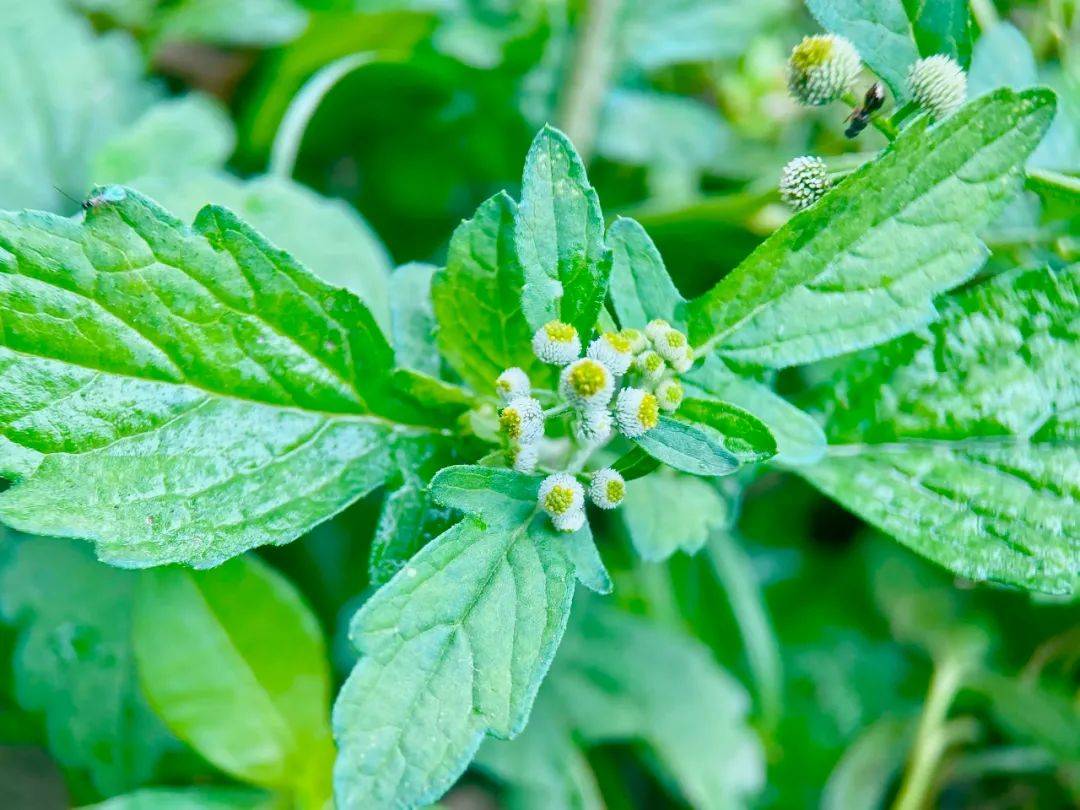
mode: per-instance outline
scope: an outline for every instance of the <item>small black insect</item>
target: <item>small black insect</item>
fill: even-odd
[[[846,138],[854,138],[860,134],[869,123],[871,115],[883,106],[885,98],[884,89],[880,83],[874,82],[866,92],[862,106],[853,110],[846,120],[850,122],[845,131]]]

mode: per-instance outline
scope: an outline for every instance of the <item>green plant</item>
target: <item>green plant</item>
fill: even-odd
[[[797,183],[796,213],[700,295],[683,295],[644,226],[628,215],[608,220],[571,139],[544,126],[528,148],[518,195],[499,190],[453,231],[443,265],[389,268],[363,221],[280,176],[241,181],[222,171],[231,129],[216,107],[198,98],[133,103],[140,117],[119,115],[96,163],[119,184],[97,187],[75,218],[30,210],[0,215],[0,473],[11,483],[0,495],[0,613],[16,631],[14,700],[19,712],[41,712],[55,758],[88,781],[82,792],[117,806],[417,807],[439,800],[473,761],[518,806],[598,806],[603,800],[584,746],[643,740],[673,793],[696,807],[746,806],[762,791],[766,738],[814,716],[780,708],[785,683],[758,572],[734,532],[734,517],[764,469],[785,472],[799,502],[799,478],[956,578],[1069,600],[1080,575],[1080,454],[1076,419],[1080,269],[1059,253],[985,273],[988,231],[1026,187],[1064,204],[1068,235],[1075,220],[1076,178],[1035,165],[1059,103],[1050,89],[993,87],[957,109],[955,74],[927,78],[926,58],[941,53],[963,81],[971,34],[928,8],[908,18],[901,3],[808,3],[846,60],[821,83],[831,53],[798,46],[790,87],[818,87],[808,105],[852,95],[856,53],[891,88],[896,104],[868,119],[889,141],[852,170]],[[961,620],[968,599],[933,569],[881,543],[865,553],[875,600],[896,638],[930,654],[930,692],[918,723],[902,699],[876,718],[855,665],[845,693],[793,618],[794,673],[867,720],[824,789],[830,807],[879,802],[904,761],[880,753],[912,745],[896,806],[920,807],[933,795],[946,751],[977,736],[975,720],[947,716],[959,695],[987,702],[1002,726],[1050,761],[1076,796],[1076,714],[1053,717],[1060,695],[1033,676],[1011,681],[988,663],[997,607]],[[350,671],[327,718],[331,666],[317,620],[292,583],[248,551],[293,543],[372,494],[381,495],[366,561],[368,585],[336,656]],[[849,610],[866,582],[842,591],[860,557],[840,565],[819,609],[821,625],[846,636],[859,666],[898,653],[875,648]],[[732,633],[710,614],[720,588],[731,608],[755,699],[711,657]],[[441,10],[434,43],[461,55],[467,5]],[[156,149],[163,122],[197,121],[174,163]],[[327,241],[347,239],[361,268],[346,289]],[[157,195],[183,209],[216,192],[235,206],[202,206],[189,226],[150,198]],[[155,49],[188,4],[148,16]],[[340,559],[320,559],[310,599],[329,590]],[[772,535],[802,531],[747,506],[747,527],[766,522]],[[198,783],[208,767],[244,786],[145,788]],[[834,575],[826,556],[800,578],[803,588]],[[873,45],[901,14],[908,40]],[[35,536],[92,540],[100,565],[80,546]],[[292,218],[325,230],[319,250]],[[481,36],[481,62],[501,46]],[[797,779],[780,796],[803,802]]]

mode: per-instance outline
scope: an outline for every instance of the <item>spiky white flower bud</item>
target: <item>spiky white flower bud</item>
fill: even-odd
[[[689,345],[685,334],[678,330],[670,327],[653,340],[656,351],[669,363],[674,365],[685,357]]]
[[[574,327],[561,321],[551,321],[536,331],[532,340],[532,346],[535,354],[543,362],[556,365],[566,365],[579,357],[581,352],[581,343],[579,335]]]
[[[919,106],[930,111],[937,120],[949,115],[963,104],[966,97],[967,85],[966,74],[958,63],[948,56],[940,54],[917,60],[911,67],[908,77],[908,84],[912,97]]]
[[[597,445],[604,443],[610,437],[613,427],[613,420],[611,414],[606,407],[602,406],[580,411],[574,427],[575,435],[582,444]]]
[[[657,338],[671,328],[670,323],[663,319],[658,318],[649,322],[645,328],[645,336],[651,341],[655,342]]]
[[[620,334],[629,341],[631,353],[636,354],[647,348],[648,343],[647,338],[644,333],[640,330],[632,328],[627,328],[622,330]]]
[[[527,444],[517,444],[511,450],[511,459],[514,470],[524,473],[530,473],[535,470],[539,461],[539,441]]]
[[[502,372],[496,379],[495,388],[500,400],[505,404],[516,398],[529,396],[531,392],[531,386],[529,378],[523,370],[517,367],[511,367]]]
[[[614,376],[607,366],[593,358],[585,358],[575,361],[565,368],[560,376],[559,389],[561,396],[577,408],[599,407],[605,405],[610,401],[614,388]]]
[[[822,159],[815,156],[800,156],[789,161],[782,170],[779,185],[779,192],[782,199],[796,211],[807,208],[827,193],[831,185],[826,165]]]
[[[806,37],[794,47],[788,61],[788,87],[792,95],[804,105],[817,106],[826,104],[839,98],[852,87],[861,70],[861,60],[857,50],[849,40],[841,36],[829,34]]]
[[[660,380],[667,369],[667,365],[662,357],[655,350],[650,350],[638,355],[635,359],[635,366],[638,371],[647,382],[654,382]]]
[[[684,390],[682,385],[678,379],[670,378],[661,382],[654,391],[657,398],[660,408],[666,411],[675,411],[682,402],[684,395]]]
[[[626,484],[622,475],[614,469],[606,468],[595,472],[591,479],[588,493],[590,498],[595,505],[603,509],[612,509],[618,506],[624,499],[626,492]]]
[[[624,435],[630,438],[635,438],[643,435],[658,424],[659,416],[659,405],[656,395],[639,388],[628,387],[623,389],[617,397],[615,409],[615,421],[618,428]]]
[[[500,428],[508,438],[523,445],[534,443],[543,436],[544,428],[544,418],[542,404],[537,400],[530,397],[517,397],[509,402],[502,410],[499,417]]]
[[[539,488],[538,497],[538,506],[551,517],[553,525],[560,531],[572,532],[580,529],[584,522],[584,491],[582,485],[572,476],[566,473],[556,473],[546,477]]]
[[[625,374],[631,364],[633,357],[630,340],[621,333],[605,332],[591,342],[586,352],[586,356],[603,364],[615,375]]]

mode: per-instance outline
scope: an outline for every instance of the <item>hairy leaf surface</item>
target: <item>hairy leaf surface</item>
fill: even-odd
[[[609,228],[607,238],[613,252],[611,280],[611,297],[621,326],[642,329],[653,319],[662,318],[678,328],[685,329],[685,301],[670,278],[658,250],[642,226],[634,220],[620,217]]]
[[[255,545],[287,542],[382,482],[389,470],[389,453],[397,436],[432,430],[395,423],[442,421],[459,405],[436,382],[394,369],[392,352],[365,306],[352,293],[325,285],[226,210],[207,206],[189,228],[134,191],[114,187],[100,191],[83,224],[36,212],[0,215],[0,471],[19,482],[0,497],[0,519],[25,531],[93,539],[102,557],[127,566],[179,561],[210,566]],[[441,413],[419,404],[425,400],[438,402]]]
[[[452,467],[439,472],[430,486],[435,501],[465,513],[464,519],[423,548],[355,615],[349,636],[363,655],[340,693],[334,712],[334,729],[340,752],[335,771],[335,795],[340,808],[413,807],[437,799],[465,769],[485,734],[511,738],[521,731],[566,626],[576,576],[591,587],[606,590],[611,587],[586,527],[571,536],[554,531],[547,516],[536,510],[540,479],[491,467]]]
[[[522,198],[516,216],[516,247],[524,274],[522,306],[526,318],[533,330],[556,318],[572,324],[586,340],[591,334],[606,295],[611,265],[611,250],[604,245],[604,222],[597,193],[588,182],[584,166],[568,138],[552,127],[545,127],[536,137],[526,158],[522,184]]]
[[[992,279],[946,305],[943,319],[920,332],[888,344],[854,364],[831,388],[824,405],[830,449],[827,459],[802,473],[822,490],[919,553],[970,579],[994,579],[1034,590],[1070,592],[1080,571],[1080,356],[1080,268],[1074,266],[1059,272],[1044,270],[1018,271]]]
[[[1021,187],[1023,164],[1051,122],[1055,104],[1053,93],[1043,90],[1014,91],[1003,89],[979,98],[933,128],[923,119],[910,125],[878,159],[860,168],[817,204],[795,216],[709,292],[690,303],[690,340],[738,361],[773,367],[796,365],[872,345],[911,330],[934,317],[933,297],[969,278],[985,258],[985,249],[975,235]]]

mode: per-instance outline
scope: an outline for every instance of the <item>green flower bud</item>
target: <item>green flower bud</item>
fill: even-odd
[[[796,211],[807,208],[827,193],[831,185],[824,161],[817,157],[809,156],[802,156],[793,159],[786,164],[781,173],[779,188],[781,198]]]

